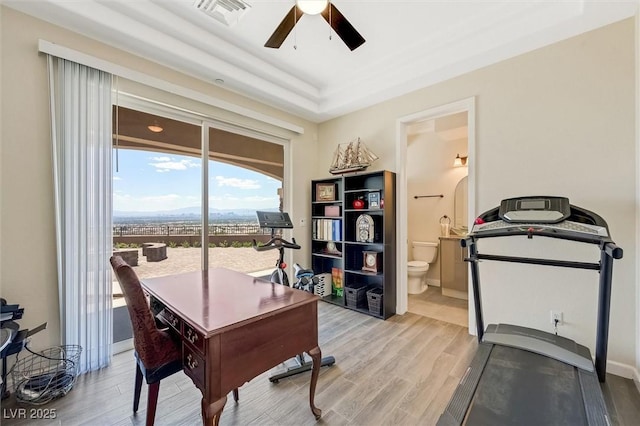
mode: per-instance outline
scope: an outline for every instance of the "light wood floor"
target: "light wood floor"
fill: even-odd
[[[440,287],[430,286],[424,293],[414,295],[410,294],[408,297],[408,311],[416,314],[434,319],[459,325],[463,327],[468,327],[468,300],[442,296]]]
[[[322,367],[316,394],[316,405],[323,410],[322,420],[316,422],[309,409],[308,398],[309,373],[282,380],[277,384],[269,383],[267,372],[240,388],[240,401],[237,405],[230,396],[221,419],[220,425],[310,425],[314,424],[339,425],[434,425],[443,410],[475,351],[477,344],[464,327],[409,313],[385,321],[325,303],[319,303],[319,337],[324,355],[334,355],[337,362],[333,367]],[[2,425],[142,425],[145,419],[146,389],[142,394],[140,411],[133,417],[131,410],[135,366],[132,351],[114,356],[113,365],[100,371],[83,375],[68,395],[39,408],[55,409],[56,420],[11,419],[11,409],[18,407],[35,408],[17,405],[13,396],[2,404]],[[182,372],[162,381],[156,421],[156,425],[200,425],[200,393]],[[615,425],[633,425],[640,417],[640,397],[632,381],[609,375],[605,393]]]

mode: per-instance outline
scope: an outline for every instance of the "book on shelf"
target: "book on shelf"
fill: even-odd
[[[313,219],[312,224],[313,229],[312,232],[312,238],[317,239],[331,241],[342,241],[342,219]]]

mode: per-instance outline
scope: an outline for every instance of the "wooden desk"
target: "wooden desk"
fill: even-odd
[[[150,295],[152,309],[156,316],[169,325],[181,338],[184,371],[202,392],[202,416],[205,425],[218,424],[223,409],[227,400],[227,394],[262,373],[302,352],[308,353],[313,361],[309,398],[311,410],[317,420],[322,412],[314,404],[315,391],[321,360],[321,351],[318,345],[317,314],[317,301],[319,297],[310,293],[271,283],[237,272],[217,267],[205,273],[201,271],[142,280],[142,286]]]

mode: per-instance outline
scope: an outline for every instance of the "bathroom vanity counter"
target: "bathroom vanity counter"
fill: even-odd
[[[468,300],[468,265],[464,260],[467,254],[467,250],[461,246],[460,241],[463,237],[453,235],[449,237],[440,237],[440,278],[442,295],[452,297]]]

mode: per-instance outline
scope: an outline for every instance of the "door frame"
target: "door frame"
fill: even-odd
[[[397,187],[396,191],[398,196],[397,207],[397,222],[396,227],[398,247],[396,261],[397,265],[396,288],[396,314],[403,314],[407,312],[408,304],[407,271],[408,247],[408,231],[407,226],[408,204],[406,163],[407,157],[407,126],[417,122],[463,112],[467,112],[468,121],[467,125],[468,153],[467,163],[468,169],[468,225],[470,229],[476,214],[476,128],[476,103],[475,96],[468,98],[431,108],[398,118],[396,122],[396,155]],[[475,328],[475,320],[473,306],[473,295],[469,292],[469,330],[473,335]]]

